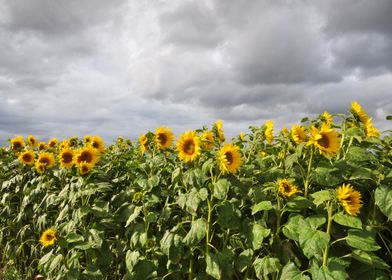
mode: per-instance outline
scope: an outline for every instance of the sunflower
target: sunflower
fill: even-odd
[[[283,127],[280,132],[281,135],[285,137],[286,136],[289,134],[289,130],[285,127]]]
[[[82,177],[83,176],[87,174],[93,169],[94,165],[90,163],[85,162],[81,162],[79,165],[79,173]]]
[[[169,148],[172,144],[174,139],[174,135],[172,131],[169,128],[165,127],[158,127],[155,134],[157,144],[159,149],[165,149]]]
[[[54,229],[50,228],[46,230],[45,230],[43,234],[41,236],[40,240],[39,240],[44,247],[48,247],[49,246],[54,245],[54,244],[57,239],[56,235],[56,231]]]
[[[342,205],[345,211],[349,214],[353,216],[356,216],[360,211],[361,206],[362,208],[361,193],[353,189],[353,187],[349,184],[342,184],[336,191],[336,195],[340,204]]]
[[[47,152],[43,152],[39,154],[37,160],[36,159],[36,164],[40,164],[44,165],[46,169],[48,168],[52,168],[55,164],[55,158],[53,153]]]
[[[359,118],[360,121],[364,124],[366,124],[367,120],[369,119],[369,117],[365,111],[363,110],[361,105],[355,101],[353,101],[351,105],[351,110],[354,114],[355,116]]]
[[[239,147],[232,144],[224,144],[222,148],[218,151],[218,155],[219,167],[222,173],[222,174],[229,173],[236,173],[239,168],[242,164],[242,162],[241,155],[239,151],[240,149]]]
[[[17,136],[11,139],[11,149],[15,151],[18,151],[22,149],[25,145],[25,144],[24,140],[22,136]]]
[[[45,142],[39,142],[38,145],[38,149],[41,151],[46,149],[47,147],[47,146]]]
[[[265,138],[269,145],[270,144],[271,144],[274,138],[274,125],[273,121],[269,120],[264,125],[264,134]]]
[[[339,150],[340,146],[340,139],[341,141],[339,134],[333,129],[329,128],[329,126],[323,125],[321,129],[321,130],[316,129],[318,128],[312,127],[311,134],[311,138],[308,142],[307,145],[313,145],[319,150],[320,154],[325,154],[331,156],[335,155]]]
[[[370,117],[366,122],[365,124],[366,138],[370,138],[374,137],[376,138],[380,136],[380,133],[378,129],[373,126],[372,120]]]
[[[38,173],[43,174],[45,172],[46,168],[45,164],[41,163],[40,163],[36,161],[35,163],[35,167]]]
[[[213,126],[213,130],[217,139],[218,139],[222,142],[226,141],[225,140],[225,138],[223,130],[223,124],[222,120],[217,120]]]
[[[35,156],[35,154],[33,150],[28,150],[23,152],[19,155],[19,159],[23,164],[28,165],[34,164]]]
[[[194,160],[201,154],[200,147],[200,140],[195,131],[189,131],[184,134],[181,135],[176,145],[176,148],[179,153],[179,159],[186,162],[190,162]]]
[[[245,142],[246,141],[245,136],[246,135],[242,132],[240,132],[238,136],[240,141]]]
[[[299,144],[306,141],[307,135],[305,128],[299,125],[293,125],[291,129],[291,134],[292,138],[296,144]]]
[[[61,151],[63,149],[70,148],[70,146],[71,146],[69,141],[66,139],[62,141],[59,145],[59,150]]]
[[[91,142],[92,138],[93,137],[89,135],[85,135],[84,138],[84,143],[87,144]]]
[[[202,135],[201,136],[201,140],[203,144],[203,145],[206,149],[211,150],[214,148],[214,137],[212,131],[204,131]]]
[[[148,142],[148,136],[147,138],[146,134],[142,134],[139,138],[139,141],[142,154],[143,154],[148,151],[149,151]]]
[[[333,118],[331,114],[328,113],[330,112],[325,111],[321,116],[321,118],[324,124],[328,125],[329,127],[333,122]]]
[[[33,135],[29,135],[27,138],[27,141],[31,147],[33,147],[37,146],[38,141],[37,140]]]
[[[99,158],[99,154],[98,150],[90,146],[86,146],[76,151],[74,159],[74,162],[78,165],[79,165],[83,162],[94,165],[98,162]]]
[[[99,136],[96,135],[91,137],[91,141],[90,144],[100,152],[103,153],[105,150],[105,144],[103,139]]]
[[[48,142],[48,146],[51,147],[55,147],[58,143],[58,139],[56,138],[51,138]]]
[[[70,148],[65,148],[60,151],[58,158],[61,168],[66,168],[64,169],[72,168],[74,164],[74,150]]]
[[[278,180],[276,184],[278,193],[283,197],[288,198],[298,192],[298,190],[297,186],[290,182],[286,179],[278,179]]]

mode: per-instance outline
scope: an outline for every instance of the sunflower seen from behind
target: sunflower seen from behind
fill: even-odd
[[[226,143],[223,146],[218,152],[218,157],[219,167],[222,173],[222,174],[229,173],[236,173],[241,166],[242,165],[242,161],[239,147],[235,145]]]
[[[174,135],[172,131],[167,127],[160,127],[158,128],[157,128],[155,133],[156,143],[159,149],[163,150],[168,148],[171,147],[172,144],[174,139]]]
[[[269,145],[270,144],[271,144],[274,139],[274,122],[272,120],[268,120],[264,125],[264,134],[265,138]]]
[[[361,194],[361,193],[355,190],[354,189],[350,184],[342,184],[341,186],[337,188],[336,192],[336,196],[340,204],[346,212],[350,215],[355,216],[360,213],[360,208],[362,207]]]
[[[297,145],[301,143],[306,141],[307,137],[307,133],[305,128],[299,125],[293,125],[291,129],[291,136],[293,140]]]
[[[354,101],[353,101],[351,105],[351,111],[353,112],[354,116],[358,118],[363,124],[367,124],[366,123],[369,118],[369,117],[365,111],[364,111],[362,107],[358,102]]]
[[[34,164],[35,160],[35,152],[32,150],[27,150],[25,151],[20,153],[18,157],[20,162],[25,165],[30,165]]]
[[[225,138],[223,128],[223,121],[221,120],[219,120],[215,122],[213,126],[213,132],[214,132],[216,137],[220,142],[224,142],[225,140]]]
[[[179,159],[185,162],[191,162],[195,160],[201,153],[200,143],[200,139],[197,135],[195,131],[188,131],[180,136],[180,138],[177,143],[176,146],[176,150],[178,151],[179,155]]]
[[[378,129],[373,126],[372,118],[370,118],[366,121],[365,126],[366,138],[378,138],[380,135],[380,133]]]
[[[328,114],[330,113],[326,111],[321,115],[321,119],[325,125],[331,126],[333,123],[333,118],[331,114]]]
[[[312,127],[310,140],[308,141],[307,145],[313,145],[319,150],[320,154],[324,155],[333,156],[337,154],[339,150],[340,146],[340,143],[341,139],[337,131],[333,129],[326,125],[323,125],[320,130],[315,127]]]
[[[54,229],[50,228],[46,230],[45,230],[41,236],[39,242],[45,247],[46,247],[54,245],[57,239],[56,232]]]

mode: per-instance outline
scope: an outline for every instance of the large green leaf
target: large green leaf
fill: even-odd
[[[309,276],[303,274],[296,265],[292,262],[288,262],[282,269],[281,271],[280,280],[310,280]]]
[[[260,211],[265,210],[270,210],[272,209],[272,205],[271,201],[262,201],[257,204],[252,206],[252,215],[253,215]]]
[[[190,246],[194,246],[196,245],[205,237],[207,228],[207,223],[205,219],[201,218],[196,220],[192,221],[191,229],[190,230],[185,237],[183,241],[186,245]]]
[[[261,225],[257,223],[253,223],[253,224],[251,227],[251,231],[249,235],[249,237],[250,239],[254,250],[260,249],[262,246],[263,240],[270,234],[271,230],[267,228],[266,228]]]
[[[132,272],[136,264],[138,263],[140,255],[139,251],[134,251],[128,250],[126,254],[126,258],[125,259],[126,265],[128,272]]]
[[[230,229],[234,229],[234,230],[239,228],[240,222],[241,213],[236,206],[236,203],[232,201],[223,201],[217,206],[218,222],[223,228]]]
[[[375,194],[375,202],[376,204],[380,209],[383,214],[388,217],[388,219],[392,221],[392,187],[383,185],[381,185],[376,189]]]
[[[331,199],[332,198],[331,193],[329,190],[322,190],[317,192],[316,192],[310,195],[313,199],[313,203],[317,206],[321,205],[323,203],[326,201]]]
[[[360,229],[362,229],[362,224],[361,220],[357,217],[347,215],[341,212],[339,212],[333,216],[333,220],[337,223],[344,226]]]
[[[279,272],[281,268],[281,264],[278,258],[270,257],[267,256],[262,258],[257,258],[254,262],[254,266],[256,274],[256,276],[260,279],[268,279],[268,275],[272,273],[277,273]]]
[[[380,249],[381,248],[377,243],[375,239],[375,235],[372,232],[364,231],[356,229],[352,229],[348,230],[348,235],[345,239],[348,244],[349,245],[354,248],[356,248],[365,251],[376,251]]]
[[[224,199],[226,196],[229,190],[230,186],[230,182],[226,179],[221,179],[219,180],[213,184],[213,196],[220,200]]]
[[[323,251],[328,244],[330,239],[330,236],[325,232],[318,230],[314,230],[310,228],[308,228],[303,231],[302,231],[299,237],[299,242],[305,256],[309,258],[309,259],[313,257],[317,257],[320,259]]]

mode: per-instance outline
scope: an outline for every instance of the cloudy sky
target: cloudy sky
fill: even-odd
[[[211,124],[218,119],[224,120],[224,130],[230,135],[247,130],[249,125],[260,125],[269,119],[273,119],[278,127],[289,126],[307,116],[314,116],[326,110],[332,113],[345,112],[352,100],[357,100],[374,119],[375,126],[381,129],[390,129],[392,124],[384,119],[392,112],[392,0],[332,0],[328,1],[292,0],[78,0],[0,0],[0,141],[18,134],[24,135],[33,134],[42,139],[52,137],[65,138],[73,135],[98,134],[110,141],[120,135],[133,138],[149,130],[154,131],[158,126],[167,125],[177,133]]]

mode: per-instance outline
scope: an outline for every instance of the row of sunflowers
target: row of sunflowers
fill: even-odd
[[[273,120],[261,126],[251,126],[248,134],[241,133],[226,143],[222,121],[218,121],[210,128],[206,127],[182,133],[177,140],[169,127],[160,127],[154,132],[143,134],[136,142],[119,137],[114,144],[107,146],[100,136],[73,137],[60,141],[54,138],[42,143],[34,135],[13,137],[0,151],[0,176],[1,180],[0,201],[0,252],[2,267],[0,278],[13,279],[192,279],[389,279],[392,262],[392,136],[389,131],[381,133],[374,126],[372,120],[360,104],[354,101],[346,114],[330,114],[326,112],[313,119],[305,118],[298,124],[275,133]]]

